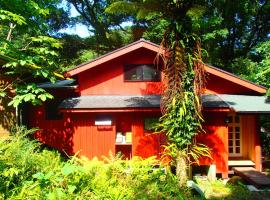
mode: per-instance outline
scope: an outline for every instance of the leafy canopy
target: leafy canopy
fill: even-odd
[[[14,11],[18,11],[19,14],[6,10],[0,9],[0,59],[5,63],[2,67],[1,74],[9,77],[13,81],[1,85],[0,92],[2,98],[13,98],[12,94],[6,92],[12,88],[16,88],[16,95],[9,104],[15,107],[24,102],[30,102],[36,105],[49,98],[50,99],[54,97],[42,89],[37,87],[34,82],[49,80],[53,82],[58,78],[63,78],[57,71],[60,71],[58,61],[58,51],[62,44],[57,40],[46,35],[42,35],[44,32],[42,25],[42,19],[49,15],[49,9],[47,8],[40,7],[40,4],[30,1],[25,5],[24,9],[20,9],[17,5],[14,7]],[[10,4],[5,1],[0,4],[9,9]],[[32,17],[25,11],[33,9],[31,13]],[[41,23],[35,26],[34,22]]]

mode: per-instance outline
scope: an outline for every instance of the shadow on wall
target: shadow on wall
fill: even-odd
[[[204,144],[210,148],[211,152],[212,159],[205,157],[200,158],[200,164],[203,165],[216,164],[218,170],[222,172],[226,172],[227,170],[227,160],[226,158],[228,154],[228,151],[221,137],[217,134],[218,128],[209,126],[205,126],[204,129],[206,133],[199,134],[196,138],[197,142],[197,143],[201,143]]]
[[[65,117],[61,120],[36,120],[32,122],[32,126],[39,127],[44,127],[35,133],[35,138],[49,146],[57,149],[63,152],[68,155],[72,155],[76,152],[73,151],[73,146],[74,146],[73,142],[74,132],[74,126],[70,116],[66,115],[63,116]],[[38,113],[39,116],[42,113]]]
[[[141,94],[144,95],[148,94],[149,95],[157,95],[162,94],[165,88],[164,87],[164,86],[162,82],[148,82],[150,83],[146,83],[146,85],[145,89],[141,89]]]
[[[160,155],[160,135],[148,133],[145,133],[145,135],[139,139],[139,142],[137,146],[135,151],[135,155],[142,156],[140,157],[147,158],[151,156],[157,156],[159,159]]]

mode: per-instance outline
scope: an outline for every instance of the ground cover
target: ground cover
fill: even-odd
[[[168,170],[165,172],[165,167],[154,167],[157,161],[153,158],[143,159],[136,157],[129,161],[121,160],[119,156],[107,158],[105,158],[105,163],[95,159],[90,161],[86,158],[80,158],[75,157],[65,158],[57,151],[42,147],[40,143],[32,139],[30,135],[32,131],[20,128],[16,134],[5,139],[0,139],[0,199],[49,199],[54,200],[59,199],[63,200],[68,199],[132,199],[185,199],[198,200],[203,198],[195,192],[187,188],[179,188],[177,177]],[[210,182],[205,180],[197,182],[202,188],[207,199],[235,199],[239,200],[243,199],[268,200],[270,196],[270,192],[251,193],[242,182],[238,182],[225,184],[220,180]]]

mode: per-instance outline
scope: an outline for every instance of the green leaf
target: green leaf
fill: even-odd
[[[37,179],[40,180],[44,179],[45,175],[41,172],[39,172],[33,175],[32,176],[32,177]]]
[[[26,61],[22,60],[20,60],[20,65],[23,66],[26,64]]]
[[[76,186],[74,185],[68,185],[68,193],[71,194],[76,190]]]
[[[65,164],[61,171],[63,171],[61,172],[65,175],[67,175],[71,174],[77,170],[77,167],[68,163],[66,164]]]
[[[5,97],[6,96],[6,92],[0,92],[0,97]]]
[[[43,101],[47,100],[46,99],[46,95],[44,94],[42,94],[37,97],[39,98]]]

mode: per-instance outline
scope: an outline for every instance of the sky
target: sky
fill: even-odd
[[[64,33],[71,34],[69,35],[75,34],[83,38],[85,38],[91,35],[91,31],[90,33],[87,26],[80,23],[79,23],[74,26],[59,30],[58,32],[60,33]],[[70,5],[70,13],[71,17],[75,17],[79,15],[79,14],[73,5]],[[132,24],[132,22],[124,22],[120,25],[123,27],[127,26],[131,26]],[[64,7],[68,6],[67,5],[67,2],[65,1],[64,0],[61,6]]]
[[[60,30],[59,33],[76,34],[81,37],[84,38],[90,36],[90,32],[88,31],[88,27],[85,25],[78,23],[80,24],[77,24],[73,27],[71,27],[63,29]],[[79,13],[78,13],[73,5],[71,5],[71,9],[70,11],[71,13],[71,17],[75,17],[79,15]],[[63,6],[65,6],[65,3],[63,3]]]

